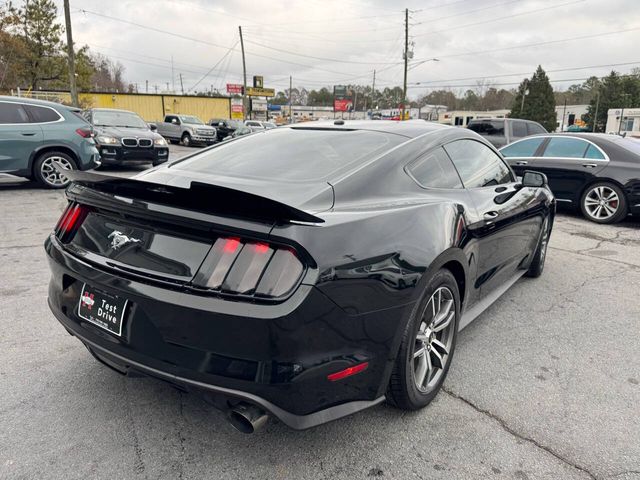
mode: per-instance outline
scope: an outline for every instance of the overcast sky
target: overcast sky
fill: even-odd
[[[91,49],[122,63],[126,67],[125,78],[143,91],[148,79],[151,93],[157,84],[160,92],[175,82],[176,90],[180,90],[179,74],[182,74],[185,90],[225,89],[226,83],[242,83],[242,70],[238,26],[242,25],[245,43],[248,83],[254,74],[264,75],[265,88],[287,89],[290,74],[295,87],[317,88],[348,83],[370,84],[375,68],[377,88],[402,84],[402,54],[404,39],[404,7],[410,8],[409,32],[414,54],[409,73],[409,97],[413,98],[434,88],[447,87],[462,91],[483,79],[500,87],[511,88],[540,63],[549,75],[555,88],[564,88],[591,75],[604,76],[613,68],[624,73],[640,66],[640,9],[637,0],[434,0],[399,2],[392,0],[264,0],[259,2],[246,0],[219,1],[209,0],[71,0],[73,33],[77,45],[88,44]],[[59,8],[62,22],[62,0],[55,0]],[[175,76],[172,81],[171,56],[174,61]],[[149,28],[123,23],[132,22]]]

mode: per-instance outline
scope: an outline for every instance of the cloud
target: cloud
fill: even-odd
[[[97,0],[84,0],[80,3],[71,2],[75,42],[122,63],[126,69],[126,79],[143,89],[146,81],[162,90],[175,86],[180,91],[180,73],[186,91],[202,79],[197,89],[224,89],[226,83],[243,83],[238,26],[243,25],[248,76],[259,74],[265,77],[265,86],[280,89],[287,88],[290,74],[296,87],[316,88],[344,83],[371,83],[374,68],[378,72],[376,84],[381,87],[401,84],[404,37],[404,7],[392,0],[273,0],[259,3],[247,0],[228,2],[197,0],[162,0],[106,2]],[[410,96],[414,97],[434,87],[474,84],[473,80],[453,81],[459,78],[484,78],[499,83],[518,83],[523,76],[503,77],[507,74],[533,72],[539,63],[548,70],[639,61],[634,49],[639,31],[522,48],[506,48],[640,27],[640,13],[634,0],[607,2],[596,0],[461,0],[410,2],[410,37],[415,60],[437,57],[442,61],[415,65],[409,72]],[[611,66],[591,69],[550,73],[552,81],[608,74]],[[144,25],[147,29],[117,21],[113,18]],[[561,88],[578,81],[569,81],[554,84]],[[617,68],[628,72],[634,65]],[[57,0],[61,16],[63,1]],[[111,17],[105,18],[78,9]],[[218,68],[206,74],[219,61]]]

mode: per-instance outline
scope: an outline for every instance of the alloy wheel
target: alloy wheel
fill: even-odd
[[[437,289],[430,298],[426,305],[416,337],[413,355],[413,368],[415,384],[419,391],[425,393],[431,390],[437,385],[449,359],[453,344],[456,312],[455,301],[452,291],[448,287],[444,286]]]
[[[584,207],[588,215],[597,220],[604,220],[608,219],[616,214],[620,204],[620,200],[617,193],[612,188],[602,185],[600,185],[590,190],[584,197]]]
[[[63,157],[59,156],[50,156],[43,161],[40,168],[41,176],[47,184],[54,186],[65,186],[70,180],[64,175],[59,173],[54,167],[54,165],[67,170],[73,170],[73,166],[70,161]]]

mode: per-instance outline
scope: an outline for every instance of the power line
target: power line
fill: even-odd
[[[509,0],[509,1],[491,5],[476,9],[472,10],[467,10],[463,12],[436,18],[427,21],[419,22],[412,25],[414,26],[426,24],[431,24],[441,20],[463,16],[482,11],[488,10],[499,6],[503,6],[515,3],[520,3],[522,0]]]
[[[286,50],[268,46],[251,40],[247,40],[246,42],[255,45],[268,49],[291,55],[318,60],[339,63],[357,64],[366,65],[398,65],[403,62],[394,62],[390,63],[378,62],[362,62],[349,60],[339,59],[335,59],[322,57],[318,57],[294,52]]]
[[[506,19],[508,19],[540,12],[549,10],[586,1],[587,0],[576,0],[547,7],[532,10],[504,16],[492,18],[488,20],[466,24],[456,26],[436,31],[414,34],[414,37],[444,33],[454,30],[490,23]]]
[[[570,41],[591,39],[599,37],[640,30],[640,27],[635,27],[631,28],[607,32],[603,32],[598,34],[591,34],[580,36],[534,43],[530,44],[520,44],[504,47],[468,52],[453,54],[436,55],[436,57],[440,59],[445,58],[451,58],[488,53],[532,47],[561,43]]]
[[[186,40],[211,46],[224,49],[229,49],[230,47],[188,36],[154,27],[107,15],[87,10],[79,7],[77,11],[87,14],[93,15],[140,28],[172,36]],[[323,71],[339,75],[344,75],[346,73],[327,69],[313,65],[304,64],[283,59],[264,55],[252,52],[247,52],[256,57],[264,58],[275,61]]]
[[[445,89],[447,88],[470,87],[477,87],[477,84],[458,84],[456,85],[413,85],[409,88],[441,88]],[[550,83],[556,83],[576,81],[583,81],[587,80],[592,77],[585,77],[581,78],[573,78],[563,79],[549,80]],[[507,82],[505,83],[496,83],[490,85],[492,86],[505,86],[520,85],[521,82]],[[597,77],[600,78],[605,78],[603,77]]]
[[[217,63],[195,83],[192,87],[187,90],[187,92],[189,92],[195,88],[199,84],[213,71],[214,71],[219,64],[231,53],[237,44],[237,40],[236,43],[220,58]]]
[[[410,85],[414,86],[428,84],[446,82],[464,81],[471,80],[479,80],[495,78],[511,77],[531,74],[533,72],[520,72],[520,73],[489,75],[477,77],[468,77],[453,79],[444,79],[431,81],[413,82]],[[636,65],[640,64],[639,60],[634,62],[630,62],[607,64],[584,66],[549,70],[545,70],[546,73],[554,73],[572,71],[583,70],[595,68],[615,67],[622,66]]]

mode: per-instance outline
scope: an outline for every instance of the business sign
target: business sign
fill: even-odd
[[[271,97],[275,96],[275,89],[265,88],[248,87],[247,90],[247,95],[251,96],[264,97]]]
[[[263,76],[253,76],[253,87],[256,88],[262,89],[264,86]]]
[[[235,120],[241,120],[244,118],[243,113],[243,102],[241,98],[232,98],[231,101],[231,118]]]
[[[242,94],[243,90],[243,85],[239,84],[226,84],[227,93],[234,94]]]
[[[354,110],[353,99],[353,90],[345,86],[337,85],[334,88],[334,111],[339,112],[349,112]]]
[[[267,110],[267,101],[264,99],[258,98],[254,98],[252,99],[251,100],[251,107],[253,112],[266,112]]]

